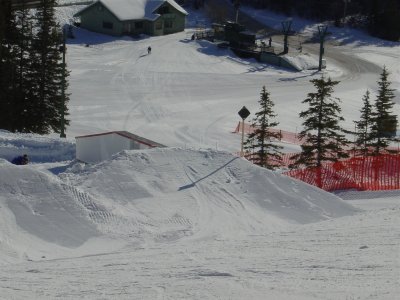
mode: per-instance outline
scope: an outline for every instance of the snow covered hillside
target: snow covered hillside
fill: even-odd
[[[71,126],[67,128],[67,138],[0,132],[0,299],[209,299],[308,299],[396,299],[400,293],[400,191],[368,192],[342,191],[335,195],[254,165],[232,154],[240,149],[240,136],[232,133],[239,121],[238,110],[245,104],[253,114],[257,109],[260,90],[264,84],[275,101],[281,129],[298,133],[301,122],[297,115],[303,108],[301,102],[311,88],[309,80],[322,75],[312,71],[292,72],[248,59],[241,59],[207,41],[191,41],[190,37],[197,23],[204,23],[202,12],[190,12],[187,32],[158,37],[112,37],[75,29],[76,38],[67,40],[67,63],[71,73],[69,80]],[[343,111],[348,129],[354,129],[353,120],[358,119],[362,96],[368,87],[373,95],[382,65],[386,64],[392,74],[393,88],[400,89],[400,44],[389,45],[357,35],[357,43],[350,43],[355,32],[336,34],[326,48],[328,67],[322,74],[342,81],[335,94],[343,100]],[[115,130],[126,130],[168,146],[161,149],[123,151],[98,164],[84,164],[75,160],[75,136]],[[71,22],[73,13],[80,7],[57,7],[59,21]],[[29,155],[32,163],[22,166],[12,165],[9,161],[15,156],[24,153]],[[289,152],[297,151],[299,146],[282,143]],[[315,55],[312,44],[307,46],[312,59]],[[153,50],[149,56],[146,50],[150,44]],[[395,110],[399,111],[399,90]]]
[[[238,111],[244,104],[253,115],[258,109],[259,94],[263,85],[270,91],[280,123],[279,129],[297,132],[302,125],[297,113],[305,108],[301,102],[313,88],[309,81],[322,75],[314,71],[293,72],[249,59],[241,59],[228,50],[221,49],[208,41],[191,41],[190,37],[195,28],[196,21],[205,19],[199,12],[191,11],[188,23],[195,25],[184,32],[166,36],[153,37],[143,36],[137,39],[112,37],[94,33],[81,29],[74,29],[76,39],[68,39],[67,64],[71,72],[69,90],[71,94],[70,109],[71,126],[67,130],[67,137],[104,131],[126,130],[168,146],[176,147],[215,148],[235,152],[240,148],[239,136],[231,134],[239,120]],[[368,88],[373,95],[379,75],[384,64],[389,68],[394,88],[400,88],[399,42],[383,47],[374,39],[369,40],[355,31],[345,31],[340,36],[341,47],[334,39],[327,43],[325,53],[327,64],[324,76],[330,76],[342,82],[336,87],[335,96],[342,99],[343,114],[346,120],[344,126],[349,130],[354,129],[354,120],[358,120],[362,96]],[[310,58],[317,59],[318,44],[304,44],[303,50]],[[358,43],[343,43],[344,36],[358,38]],[[150,44],[153,50],[149,56],[146,50]],[[273,43],[282,43],[277,36]],[[394,110],[400,111],[398,103]],[[68,19],[63,15],[62,20]]]
[[[284,228],[293,223],[303,224],[351,214],[358,211],[338,198],[315,188],[255,166],[244,160],[226,153],[211,151],[199,151],[176,149],[156,149],[144,151],[124,151],[113,159],[97,165],[85,165],[78,162],[65,166],[65,171],[57,176],[52,173],[55,169],[45,170],[41,165],[15,166],[3,160],[0,168],[1,204],[4,210],[3,221],[9,229],[1,233],[9,250],[0,254],[0,258],[7,261],[12,257],[23,259],[27,257],[38,259],[37,252],[42,251],[48,259],[69,251],[45,251],[38,240],[61,247],[76,248],[97,237],[106,236],[136,243],[151,240],[172,241],[182,237],[189,237],[194,239],[247,234],[258,234]],[[30,249],[18,248],[27,235],[32,242]]]
[[[25,166],[16,166],[3,159],[0,164],[0,296],[6,299],[52,299],[56,298],[121,299],[245,299],[333,299],[351,297],[378,299],[392,299],[398,292],[397,276],[400,271],[398,252],[399,194],[393,191],[383,199],[376,199],[380,194],[341,193],[340,197],[347,198],[347,203],[333,195],[258,167],[230,154],[213,150],[188,150],[176,148],[121,152],[108,161],[94,165],[87,165],[74,161],[32,164]],[[28,139],[33,145],[35,136]]]

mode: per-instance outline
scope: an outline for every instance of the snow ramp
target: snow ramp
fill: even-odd
[[[226,153],[209,150],[200,151],[169,148],[121,152],[108,161],[93,165],[87,165],[77,162],[69,167],[67,171],[57,176],[46,171],[39,165],[15,166],[5,160],[0,160],[0,264],[25,260],[36,260],[85,255],[112,251],[128,244],[167,243],[182,239],[213,239],[219,236],[230,238],[241,235],[265,234],[272,231],[285,229],[295,224],[304,224],[352,214],[357,210],[335,196],[314,187],[256,166],[245,160]]]
[[[37,169],[35,165],[16,166],[3,159],[0,159],[0,264],[10,262],[17,262],[23,260],[33,260],[69,256],[74,252],[78,255],[93,253],[93,247],[88,247],[88,243],[107,244],[106,240],[102,241],[104,235],[100,224],[108,222],[109,214],[86,193],[78,190],[71,186],[62,182],[58,177]]]
[[[115,232],[129,234],[130,238],[165,240],[169,241],[183,237],[201,238],[220,235],[261,234],[295,224],[304,224],[352,214],[356,212],[354,208],[333,195],[301,182],[256,166],[245,160],[224,152],[209,150],[186,150],[174,148],[126,151],[118,154],[111,160],[95,165],[76,165],[60,176],[81,190],[87,191],[118,220],[124,220],[124,226],[115,226]],[[107,226],[111,232],[114,227],[112,222]]]

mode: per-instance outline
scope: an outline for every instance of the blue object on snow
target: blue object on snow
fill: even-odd
[[[25,153],[24,155],[15,157],[11,162],[16,165],[24,165],[28,164],[29,160],[27,155]]]

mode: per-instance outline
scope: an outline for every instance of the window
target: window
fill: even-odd
[[[97,9],[99,10],[97,11],[103,11],[103,6],[102,5],[98,5]]]
[[[165,20],[164,22],[165,28],[172,28],[173,26],[173,21],[171,20]]]
[[[103,28],[108,29],[113,29],[113,23],[111,22],[107,22],[103,21]]]
[[[162,22],[161,21],[157,21],[155,25],[156,30],[161,30],[162,28]]]

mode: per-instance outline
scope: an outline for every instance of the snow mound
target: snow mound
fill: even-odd
[[[224,152],[209,150],[199,151],[169,148],[138,151],[123,151],[110,160],[94,165],[87,165],[77,162],[70,164],[66,171],[58,176],[44,170],[40,165],[16,166],[0,158],[0,263],[35,257],[52,258],[90,253],[129,244],[169,242],[184,238],[195,239],[213,238],[217,236],[232,237],[239,235],[259,234],[288,228],[294,224],[303,224],[352,214],[358,211],[337,197],[316,188],[256,166],[247,161]],[[113,240],[108,245],[104,240]]]
[[[88,191],[113,214],[130,221],[131,226],[125,226],[126,232],[131,232],[131,236],[143,238],[143,234],[152,238],[173,239],[185,236],[200,237],[218,235],[229,235],[261,233],[295,223],[303,224],[353,214],[356,210],[335,196],[303,183],[256,166],[243,159],[231,155],[227,153],[210,150],[198,151],[173,148],[137,151],[123,151],[110,160],[96,165],[87,165],[77,164],[61,176],[79,189]]]
[[[89,195],[61,182],[59,178],[53,175],[37,170],[34,165],[16,166],[1,158],[0,160],[0,263],[11,262],[40,257],[55,258],[60,256],[71,255],[71,251],[78,250],[82,253],[93,253],[93,247],[87,247],[86,243],[95,241],[99,245],[99,239],[102,234],[99,229],[108,215],[101,206],[97,205]]]

